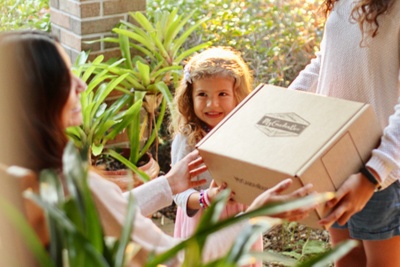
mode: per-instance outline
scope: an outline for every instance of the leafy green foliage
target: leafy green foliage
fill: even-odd
[[[271,203],[252,211],[233,217],[222,220],[219,219],[220,214],[229,197],[229,191],[224,191],[218,195],[216,200],[210,207],[206,209],[196,230],[192,236],[177,245],[166,252],[157,256],[153,255],[148,261],[146,266],[155,266],[167,261],[176,255],[179,251],[184,250],[186,257],[183,266],[199,267],[212,266],[219,266],[223,267],[244,265],[253,262],[257,259],[267,262],[277,262],[286,266],[323,266],[341,257],[350,250],[355,247],[357,243],[352,241],[346,242],[332,249],[327,249],[316,255],[310,256],[308,260],[301,262],[285,256],[272,253],[267,251],[255,253],[250,252],[251,246],[261,233],[268,231],[278,224],[283,222],[279,219],[274,219],[266,216],[275,214],[291,210],[315,205],[315,203],[322,203],[332,198],[335,195],[331,193],[326,193],[311,195],[298,199],[280,203]],[[227,254],[209,263],[204,263],[201,256],[203,251],[206,240],[215,232],[231,226],[245,221],[250,219],[250,223],[245,226],[235,237],[235,241],[232,247],[229,249]]]
[[[41,267],[53,267],[52,260],[48,257],[48,253],[37,236],[34,230],[26,219],[26,216],[20,212],[20,210],[15,207],[14,203],[10,203],[9,200],[4,198],[4,196],[0,196],[0,208],[2,213],[7,216],[7,219],[19,230],[19,234],[24,237],[25,243],[26,241],[27,248],[31,250],[33,255],[36,257],[36,261],[40,264]]]
[[[141,95],[142,105],[145,115],[139,118],[139,113],[126,128],[128,134],[131,154],[128,162],[112,151],[108,154],[132,168],[147,151],[153,148],[157,151],[159,140],[159,133],[166,114],[173,110],[172,105],[173,98],[171,90],[175,88],[180,78],[182,70],[181,61],[192,53],[208,46],[208,43],[202,43],[184,50],[183,45],[191,34],[207,19],[200,19],[191,25],[187,26],[193,14],[179,15],[176,8],[171,11],[156,12],[154,18],[150,20],[140,12],[129,13],[134,23],[123,21],[113,31],[118,37],[103,38],[104,41],[118,44],[121,51],[121,58],[114,58],[105,63],[113,67],[108,68],[109,73],[113,75],[127,75],[121,85],[127,90],[144,93]],[[132,56],[132,51],[136,51],[136,55]]]
[[[229,45],[242,52],[244,58],[254,72],[255,80],[255,86],[261,82],[283,86],[287,86],[305,66],[318,48],[322,33],[324,20],[322,14],[318,13],[320,1],[314,0],[303,1],[291,0],[250,0],[246,1],[236,0],[229,1],[225,0],[195,0],[191,1],[177,0],[148,0],[147,11],[148,16],[153,17],[158,10],[170,10],[178,6],[180,14],[186,14],[196,9],[192,22],[205,17],[210,18],[197,29],[185,45],[187,47],[192,47],[199,42],[210,41],[214,45]]]
[[[112,139],[128,125],[139,112],[141,105],[139,100],[137,105],[133,105],[127,109],[128,105],[132,103],[134,95],[120,86],[129,74],[124,74],[120,76],[110,73],[109,68],[114,67],[103,63],[103,56],[99,56],[91,63],[85,64],[89,54],[82,52],[78,58],[73,70],[76,75],[81,77],[83,81],[88,83],[87,89],[81,93],[81,101],[83,120],[83,124],[80,126],[71,127],[67,129],[67,133],[79,148],[89,147],[89,157],[92,153],[96,156],[102,152],[106,142]],[[110,105],[104,102],[109,97],[113,90],[124,90],[125,94]]]
[[[181,64],[184,59],[193,53],[208,46],[210,43],[202,42],[190,47],[183,46],[187,41],[190,35],[202,25],[208,18],[204,18],[192,19],[194,11],[186,13],[178,13],[178,8],[174,8],[169,11],[158,11],[154,12],[152,17],[145,16],[140,12],[131,12],[130,16],[135,23],[124,21],[112,31],[118,34],[118,38],[105,38],[104,41],[109,42],[118,43],[121,50],[122,56],[125,60],[124,64],[127,69],[132,69],[138,62],[141,63],[138,67],[142,74],[146,72],[146,75],[141,75],[141,88],[136,89],[145,89],[151,92],[157,92],[157,83],[163,81],[168,86],[176,87],[180,77],[182,68]],[[132,58],[131,53],[131,49],[136,50],[136,54],[141,54]]]
[[[88,147],[89,162],[93,156],[98,156],[101,154],[109,154],[123,162],[125,158],[110,148],[105,148],[108,141],[113,139],[120,133],[127,130],[132,134],[129,137],[132,144],[131,149],[131,158],[128,162],[127,167],[134,171],[142,180],[148,181],[149,177],[143,172],[138,169],[136,165],[139,158],[145,153],[155,137],[148,138],[143,148],[140,148],[141,142],[143,138],[140,134],[146,126],[142,125],[140,115],[143,103],[145,92],[140,91],[128,90],[125,85],[129,78],[130,73],[125,72],[117,66],[122,60],[109,64],[103,62],[104,56],[99,56],[91,62],[87,64],[88,53],[82,51],[74,65],[73,72],[88,84],[87,89],[81,93],[80,101],[82,110],[83,120],[82,125],[67,128],[67,134],[77,147],[81,149]],[[105,101],[115,91],[123,92],[111,103]],[[162,121],[162,115],[158,120]]]
[[[49,9],[49,0],[2,0],[0,3],[0,31],[23,29],[31,28],[38,29],[50,32],[51,28]]]
[[[100,219],[88,185],[88,166],[87,151],[83,150],[80,154],[71,141],[65,149],[63,160],[63,175],[69,195],[66,196],[64,187],[58,174],[53,170],[43,170],[40,175],[40,195],[36,195],[30,191],[26,191],[25,195],[29,198],[34,201],[46,211],[47,221],[51,240],[49,249],[52,266],[116,266],[125,266],[135,254],[128,253],[127,246],[130,245],[134,246],[130,241],[130,234],[132,230],[134,214],[135,209],[129,207],[125,225],[119,239],[108,243],[104,234]],[[129,206],[133,205],[132,198],[130,198]]]
[[[132,207],[134,198],[129,198],[125,224],[118,239],[105,236],[88,183],[88,167],[87,150],[84,149],[79,153],[71,141],[65,149],[63,157],[63,174],[51,169],[44,170],[40,173],[39,182],[40,191],[38,195],[29,189],[23,192],[24,196],[33,201],[44,210],[50,237],[50,243],[47,251],[26,219],[17,209],[4,198],[0,197],[1,209],[10,221],[14,223],[21,232],[28,246],[36,257],[38,264],[44,267],[67,266],[120,267],[125,266],[139,250],[138,246],[131,242],[130,237],[132,230],[135,211]],[[9,174],[19,177],[21,171],[26,172],[28,170],[13,165],[14,174],[11,170]]]
[[[111,240],[104,235],[101,222],[88,183],[89,165],[87,157],[88,153],[84,148],[80,153],[70,141],[65,150],[63,156],[63,184],[58,172],[51,170],[43,170],[40,175],[40,194],[36,195],[30,189],[23,194],[44,209],[50,233],[50,241],[49,254],[46,254],[37,237],[18,212],[4,199],[0,198],[1,209],[6,211],[12,221],[23,221],[17,224],[26,236],[27,241],[40,262],[41,266],[51,267],[56,266],[82,266],[119,267],[126,266],[133,258],[139,247],[130,241],[130,235],[134,226],[133,221],[135,214],[134,204],[131,195],[127,209],[126,220],[120,238]],[[301,198],[284,202],[267,204],[257,209],[223,220],[219,220],[220,215],[231,193],[227,190],[221,193],[205,212],[194,234],[190,237],[163,253],[157,255],[151,254],[147,260],[145,266],[159,266],[176,256],[177,253],[183,250],[185,254],[185,259],[182,266],[189,267],[221,267],[238,266],[252,262],[257,259],[278,261],[286,266],[308,267],[313,266],[324,266],[328,263],[341,257],[356,245],[355,241],[344,242],[335,248],[301,263],[290,258],[278,257],[268,252],[254,253],[250,252],[251,245],[261,233],[267,231],[277,224],[282,223],[281,219],[273,219],[266,216],[301,208],[311,207],[318,203],[322,203],[334,197],[333,193],[314,194]],[[203,252],[205,242],[213,233],[238,224],[242,224],[237,233],[234,244],[228,250],[227,254],[208,263],[204,263],[201,256]]]

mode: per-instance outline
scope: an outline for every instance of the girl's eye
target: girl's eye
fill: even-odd
[[[222,96],[226,96],[229,95],[225,92],[222,92],[218,95]]]
[[[202,92],[198,93],[198,97],[199,96],[203,97],[207,95],[206,94]]]

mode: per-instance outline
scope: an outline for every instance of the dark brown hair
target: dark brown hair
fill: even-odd
[[[70,73],[68,68],[57,47],[57,39],[53,36],[41,31],[29,31],[22,31],[8,32],[0,34],[0,54],[12,62],[12,71],[17,74],[18,80],[17,79],[18,86],[13,87],[18,89],[18,103],[15,103],[20,110],[19,115],[19,119],[23,121],[24,137],[26,140],[23,147],[24,153],[28,153],[29,162],[27,167],[37,171],[46,168],[62,168],[62,156],[63,150],[68,140],[63,126],[61,123],[61,113],[69,95],[70,85]]]
[[[364,36],[369,35],[374,38],[378,33],[379,27],[378,17],[388,11],[395,0],[361,0],[356,3],[353,9],[351,14],[351,18],[355,21],[357,21]],[[332,9],[335,3],[340,0],[324,0],[324,10],[327,16]],[[372,29],[365,32],[365,28]],[[371,28],[367,27],[367,24],[371,25]]]

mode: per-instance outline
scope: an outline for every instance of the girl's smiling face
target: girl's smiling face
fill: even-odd
[[[209,78],[204,78],[193,82],[193,90],[192,95],[195,115],[211,128],[215,127],[222,119],[236,107],[237,103],[234,93],[234,78],[230,77],[213,77]]]

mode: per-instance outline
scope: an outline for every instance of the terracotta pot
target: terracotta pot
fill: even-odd
[[[102,175],[107,179],[115,183],[120,187],[122,191],[126,191],[138,186],[144,183],[141,178],[137,175],[129,170],[123,169],[121,170],[114,170],[110,171],[104,170],[101,171]],[[152,179],[158,177],[160,169],[158,162],[154,159],[150,153],[148,153],[140,160],[147,162],[138,168],[145,173]]]

